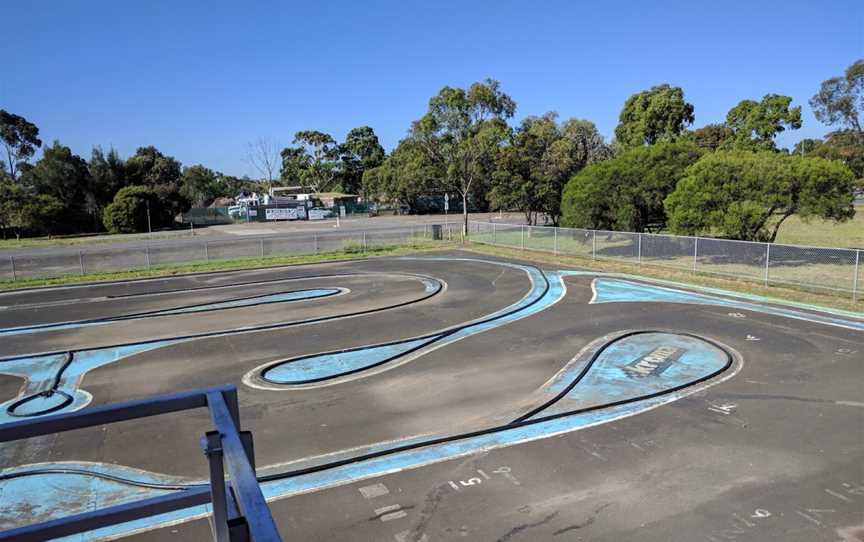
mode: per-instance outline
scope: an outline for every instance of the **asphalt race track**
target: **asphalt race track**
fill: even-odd
[[[864,318],[859,314],[831,312],[628,277],[495,259],[467,252],[444,252],[412,258],[387,258],[0,293],[0,423],[159,394],[229,383],[239,386],[242,428],[253,431],[259,478],[285,540],[417,541],[421,540],[762,541],[864,541]],[[16,442],[0,447],[0,528],[9,528],[121,502],[179,491],[206,482],[208,473],[198,437],[211,426],[206,412],[191,411]],[[89,533],[82,539],[211,540],[203,506]]]

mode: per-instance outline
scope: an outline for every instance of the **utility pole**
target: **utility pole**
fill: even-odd
[[[148,231],[148,235],[152,236],[151,222],[150,213],[150,204],[149,199],[145,201],[146,205],[147,219]]]

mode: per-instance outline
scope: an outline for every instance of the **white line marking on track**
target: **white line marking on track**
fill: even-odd
[[[848,401],[836,401],[835,404],[845,406],[851,406],[855,407],[864,408],[864,402]]]
[[[385,485],[381,483],[370,485],[359,488],[359,491],[365,499],[370,499],[378,497],[389,494],[389,489]]]
[[[399,511],[383,515],[381,518],[382,522],[387,522],[389,521],[403,518],[407,516],[407,512],[401,510]]]
[[[415,542],[414,539],[409,538],[412,534],[410,530],[406,530],[395,534],[394,539],[398,542]],[[426,542],[429,540],[427,535],[423,534],[416,542]]]
[[[852,502],[852,499],[849,498],[837,492],[830,489],[825,489],[824,491],[830,495],[842,500],[846,502]]]

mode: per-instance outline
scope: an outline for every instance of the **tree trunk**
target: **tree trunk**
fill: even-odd
[[[463,236],[467,237],[468,233],[468,222],[467,199],[467,191],[463,191],[462,195],[463,213]]]
[[[779,230],[782,224],[792,213],[787,213],[778,221],[774,228],[769,242],[774,243],[779,232]]]

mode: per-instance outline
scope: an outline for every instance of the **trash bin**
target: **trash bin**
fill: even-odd
[[[443,236],[442,235],[442,225],[438,224],[433,224],[432,227],[432,239],[435,240],[442,240]]]

